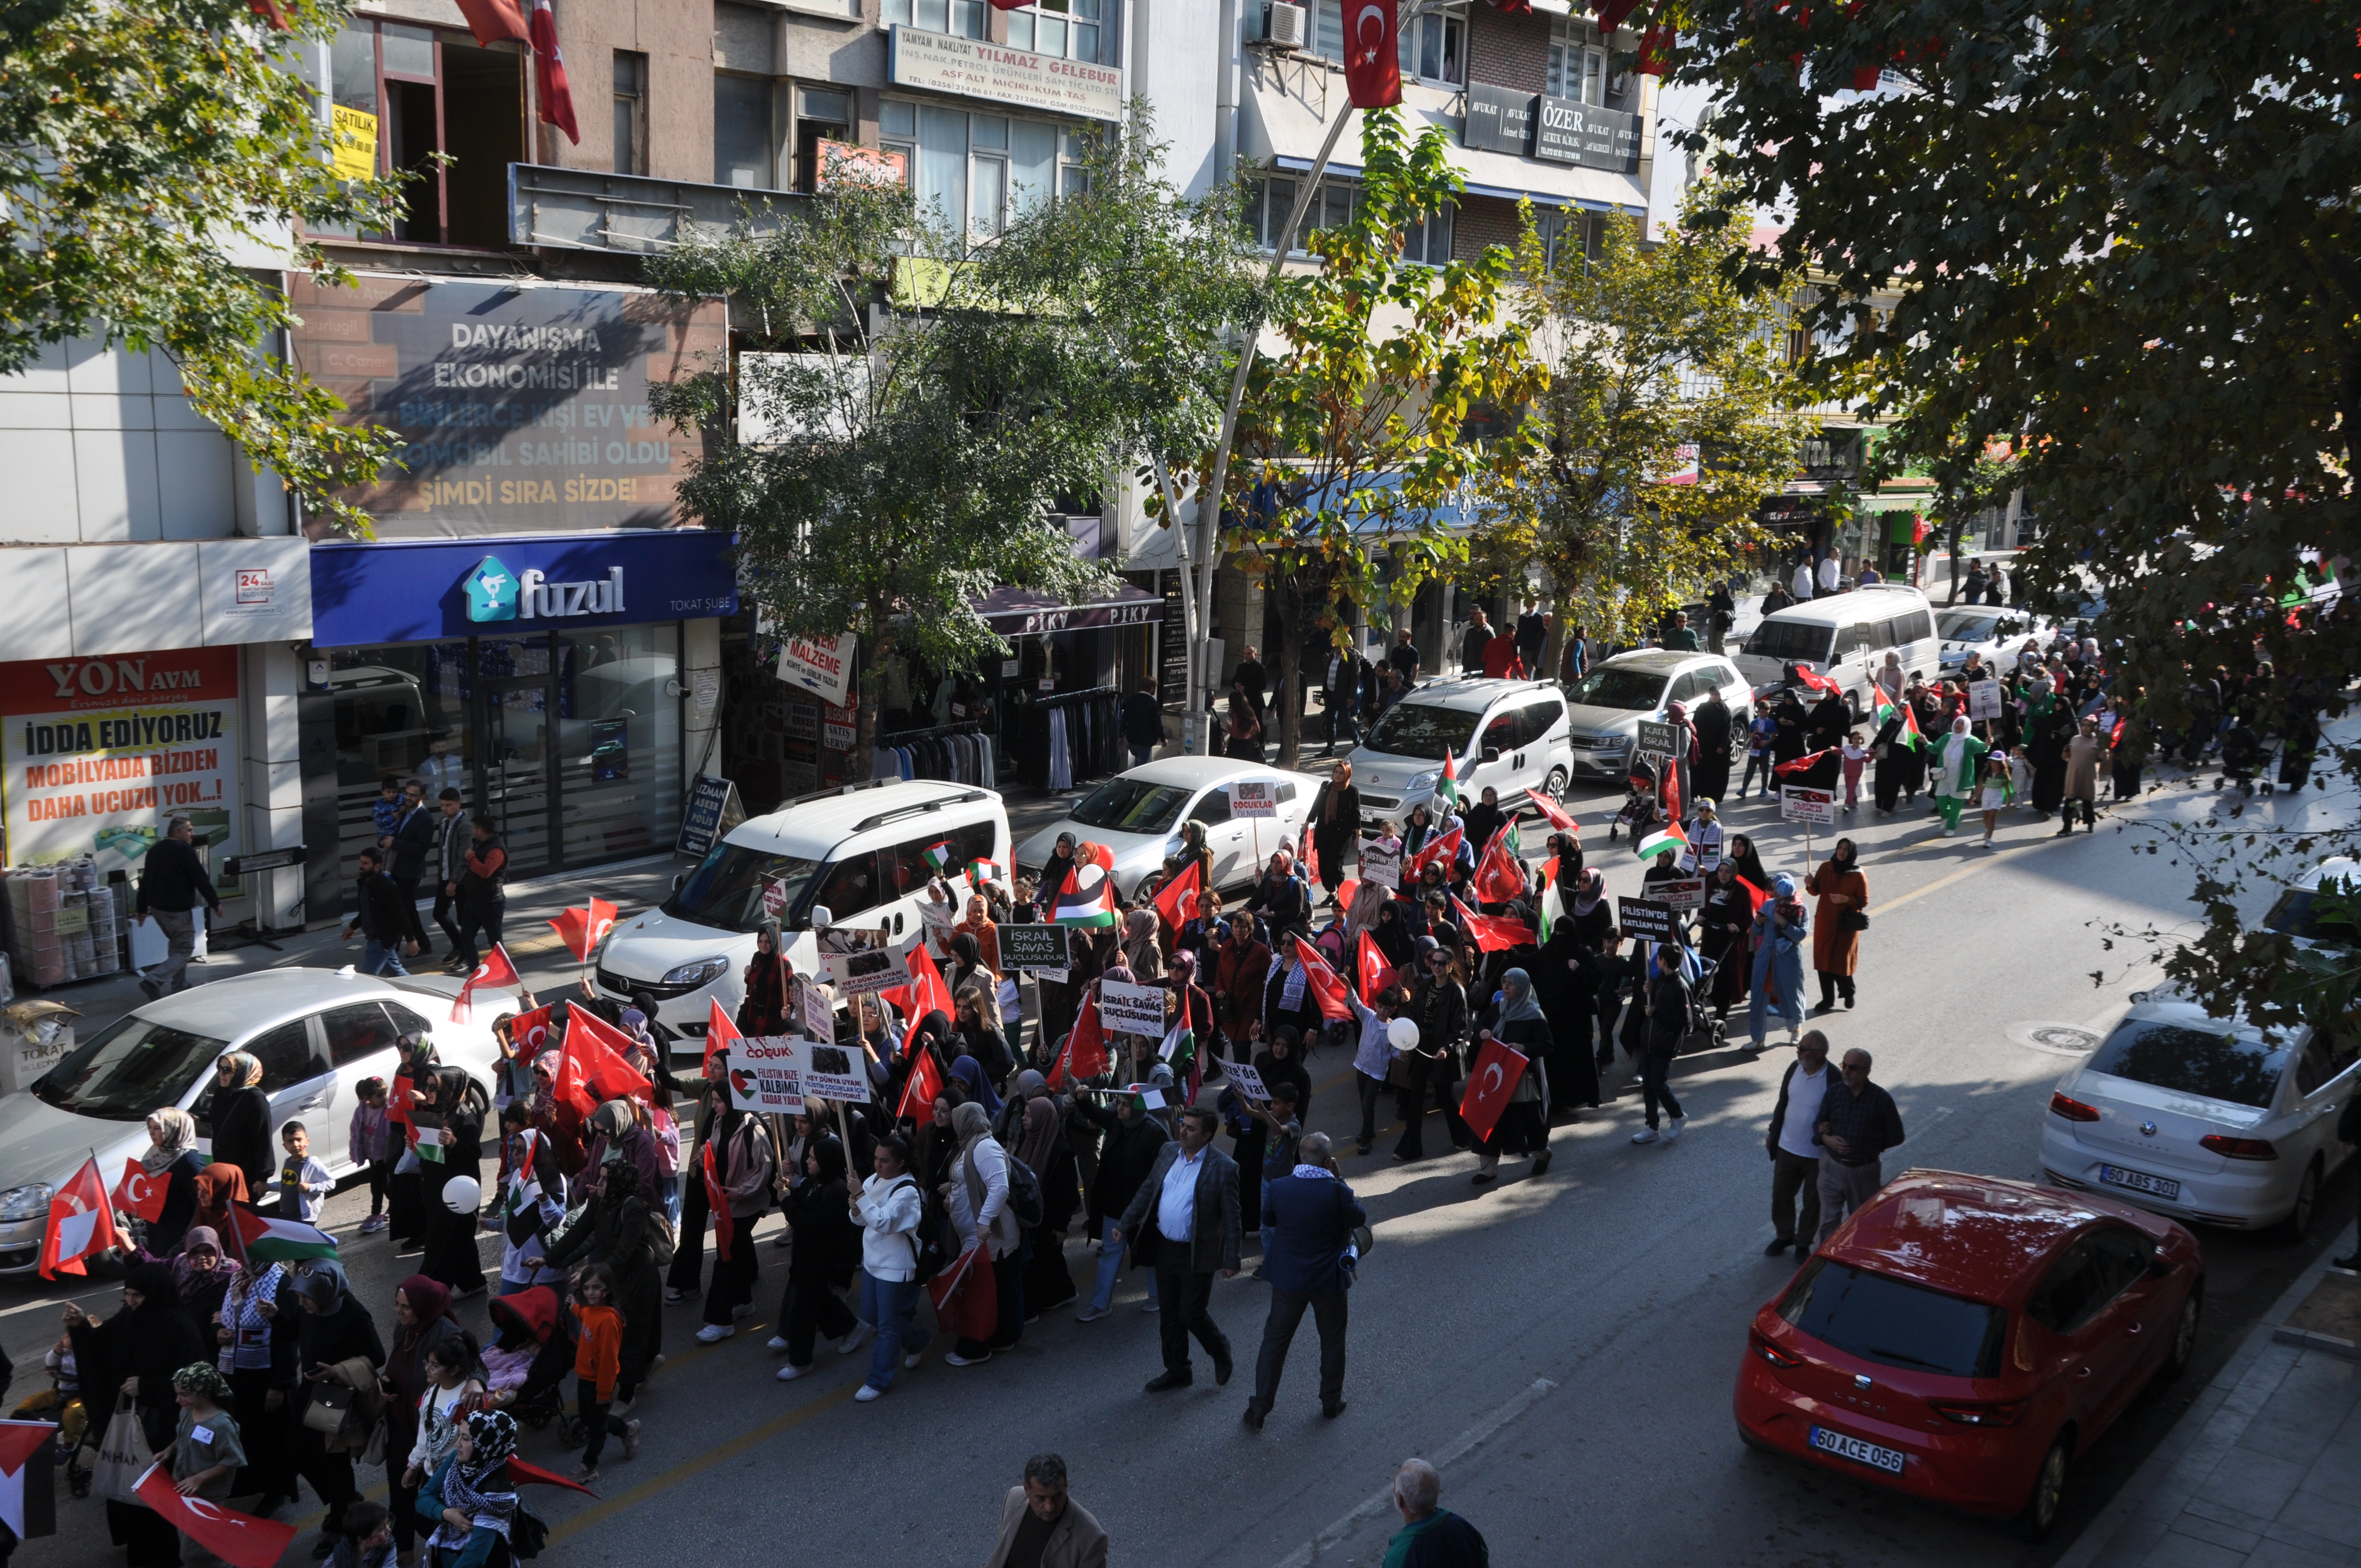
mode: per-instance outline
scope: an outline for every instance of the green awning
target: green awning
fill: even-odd
[[[1934,499],[1933,492],[1928,491],[1857,493],[1850,498],[1852,510],[1863,513],[1917,510],[1927,510]]]

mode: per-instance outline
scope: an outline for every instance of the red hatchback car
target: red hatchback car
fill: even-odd
[[[1984,1177],[1916,1169],[1901,1175],[1839,1228],[1752,1322],[1733,1401],[1740,1432],[1748,1442],[1972,1513],[2015,1518],[2026,1535],[2038,1540],[2055,1518],[2069,1463],[2097,1438],[2154,1376],[2180,1374],[2194,1352],[2204,1272],[2197,1240],[2173,1221],[2101,1197]]]

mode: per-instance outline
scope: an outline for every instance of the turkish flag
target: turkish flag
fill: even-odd
[[[1048,1080],[1049,1086],[1056,1089],[1064,1079],[1078,1082],[1092,1079],[1106,1069],[1109,1058],[1095,995],[1085,998],[1065,1048],[1052,1069]]]
[[[1397,105],[1402,101],[1398,49],[1397,0],[1344,0],[1346,56],[1345,65],[1349,98],[1354,106],[1364,109]]]
[[[1405,869],[1405,885],[1413,886],[1428,864],[1441,864],[1447,871],[1455,862],[1463,840],[1463,830],[1455,827],[1448,833],[1436,837],[1431,834],[1423,846],[1410,858]]]
[[[1744,892],[1750,905],[1750,917],[1760,911],[1763,905],[1770,897],[1768,890],[1759,887],[1741,874],[1734,876],[1734,881]]]
[[[1454,897],[1452,901],[1455,916],[1463,930],[1472,937],[1480,949],[1486,951],[1503,950],[1534,943],[1535,935],[1532,928],[1521,921],[1507,917],[1488,916],[1474,913]]]
[[[472,1014],[472,993],[479,987],[489,990],[520,992],[523,989],[522,980],[501,945],[496,942],[490,952],[467,977],[455,1001],[449,1018],[456,1023],[467,1022]]]
[[[55,1278],[59,1273],[80,1275],[86,1273],[81,1258],[117,1246],[119,1238],[114,1223],[113,1206],[93,1156],[51,1198],[38,1272],[45,1278]]]
[[[709,1016],[702,1063],[708,1068],[716,1054],[726,1050],[730,1044],[742,1037],[729,1015],[716,998],[709,1000]]]
[[[568,1025],[555,1091],[557,1097],[577,1106],[586,1117],[603,1101],[652,1095],[652,1085],[609,1044],[610,1032],[589,1014],[585,1007],[569,1007]]]
[[[954,1263],[928,1282],[927,1288],[934,1303],[939,1330],[965,1338],[982,1340],[989,1338],[997,1329],[997,1302],[993,1264],[986,1247],[981,1243],[970,1247]]]
[[[1171,879],[1155,894],[1154,904],[1165,922],[1176,929],[1196,915],[1200,906],[1201,883],[1200,862],[1192,858],[1178,875]]]
[[[532,0],[528,27],[535,60],[536,82],[540,120],[564,130],[570,142],[578,144],[579,135],[570,88],[559,45],[557,30],[550,0]]]
[[[1356,951],[1356,974],[1361,985],[1361,996],[1366,1004],[1374,1005],[1375,999],[1393,982],[1395,970],[1387,961],[1369,931],[1365,929],[1358,934]]]
[[[1305,972],[1307,982],[1324,1019],[1347,1020],[1354,1016],[1345,981],[1316,949],[1300,937],[1294,938],[1297,954]]]
[[[1300,838],[1298,859],[1302,862],[1307,881],[1318,883],[1321,877],[1316,841],[1308,822]]]
[[[151,1223],[160,1219],[169,1189],[169,1180],[164,1176],[148,1174],[137,1159],[127,1159],[123,1177],[109,1199],[115,1208]]]
[[[896,1009],[913,1025],[922,1021],[930,1011],[941,1011],[948,1019],[955,1016],[954,1003],[939,969],[921,946],[913,948],[908,959],[913,982],[879,992],[881,999]]]
[[[1497,831],[1487,847],[1473,879],[1474,889],[1483,902],[1510,903],[1522,897],[1527,890],[1527,880],[1523,867],[1509,850],[1508,840],[1512,829],[1505,826]]]
[[[137,1497],[172,1527],[189,1535],[202,1547],[236,1568],[272,1568],[298,1531],[298,1527],[238,1512],[203,1498],[181,1497],[170,1474],[159,1464],[151,1465],[134,1488]]]
[[[507,1475],[511,1485],[538,1484],[566,1487],[595,1497],[598,1495],[588,1486],[540,1468],[512,1454],[506,1464]]]
[[[921,1047],[913,1053],[911,1069],[903,1095],[896,1111],[896,1117],[908,1117],[923,1122],[930,1116],[933,1101],[942,1093],[943,1080],[930,1049]]]
[[[531,38],[523,19],[512,0],[456,0],[478,45],[488,48],[503,41],[530,45]]]
[[[510,1035],[519,1059],[528,1064],[549,1046],[553,1008],[545,1004],[530,1012],[516,1014],[510,1021]]]
[[[713,1144],[708,1140],[701,1146],[701,1175],[710,1211],[715,1222],[717,1259],[727,1259],[730,1256],[735,1230],[735,1220],[730,1213],[717,1164]]]
[[[1488,0],[1493,8],[1504,15],[1516,16],[1529,16],[1532,14],[1532,0]]]
[[[1481,1139],[1489,1139],[1528,1064],[1528,1058],[1495,1039],[1487,1039],[1469,1073],[1459,1113],[1462,1119]]]
[[[1595,8],[1597,23],[1603,39],[1612,48],[1613,34],[1632,13],[1639,8],[1640,0],[1598,0]]]
[[[588,900],[588,908],[567,908],[557,917],[547,922],[557,931],[568,950],[580,961],[588,962],[616,921],[618,915],[616,906],[594,896]]]
[[[1558,803],[1541,792],[1529,788],[1525,793],[1553,828],[1560,831],[1578,834],[1578,827],[1574,817]]]

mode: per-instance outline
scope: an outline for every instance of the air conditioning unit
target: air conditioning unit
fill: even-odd
[[[1307,45],[1310,21],[1308,10],[1302,5],[1275,0],[1267,10],[1264,41],[1274,48],[1299,49]]]

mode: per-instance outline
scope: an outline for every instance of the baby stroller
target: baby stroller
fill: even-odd
[[[2214,787],[2219,790],[2226,784],[2234,785],[2244,794],[2254,794],[2256,777],[2267,770],[2268,760],[2268,750],[2253,729],[2240,719],[2224,733],[2221,742],[2223,775]],[[2272,794],[2272,784],[2267,777],[2261,784],[2262,794]]]
[[[1716,1015],[1710,1002],[1715,991],[1721,960],[1697,955],[1698,974],[1686,981],[1689,997],[1688,1020],[1690,1026],[1680,1044],[1677,1055],[1722,1048],[1727,1043],[1727,1021]]]
[[[1610,823],[1609,842],[1616,841],[1619,832],[1628,831],[1634,843],[1659,819],[1657,771],[1654,762],[1642,758],[1634,761],[1628,776],[1626,799]]]
[[[563,1420],[566,1442],[580,1442],[575,1429],[578,1423],[566,1410],[563,1382],[574,1367],[577,1349],[571,1319],[553,1288],[544,1286],[489,1300],[489,1312],[498,1333],[483,1353],[490,1406],[511,1411],[519,1421],[540,1431],[555,1419]]]

